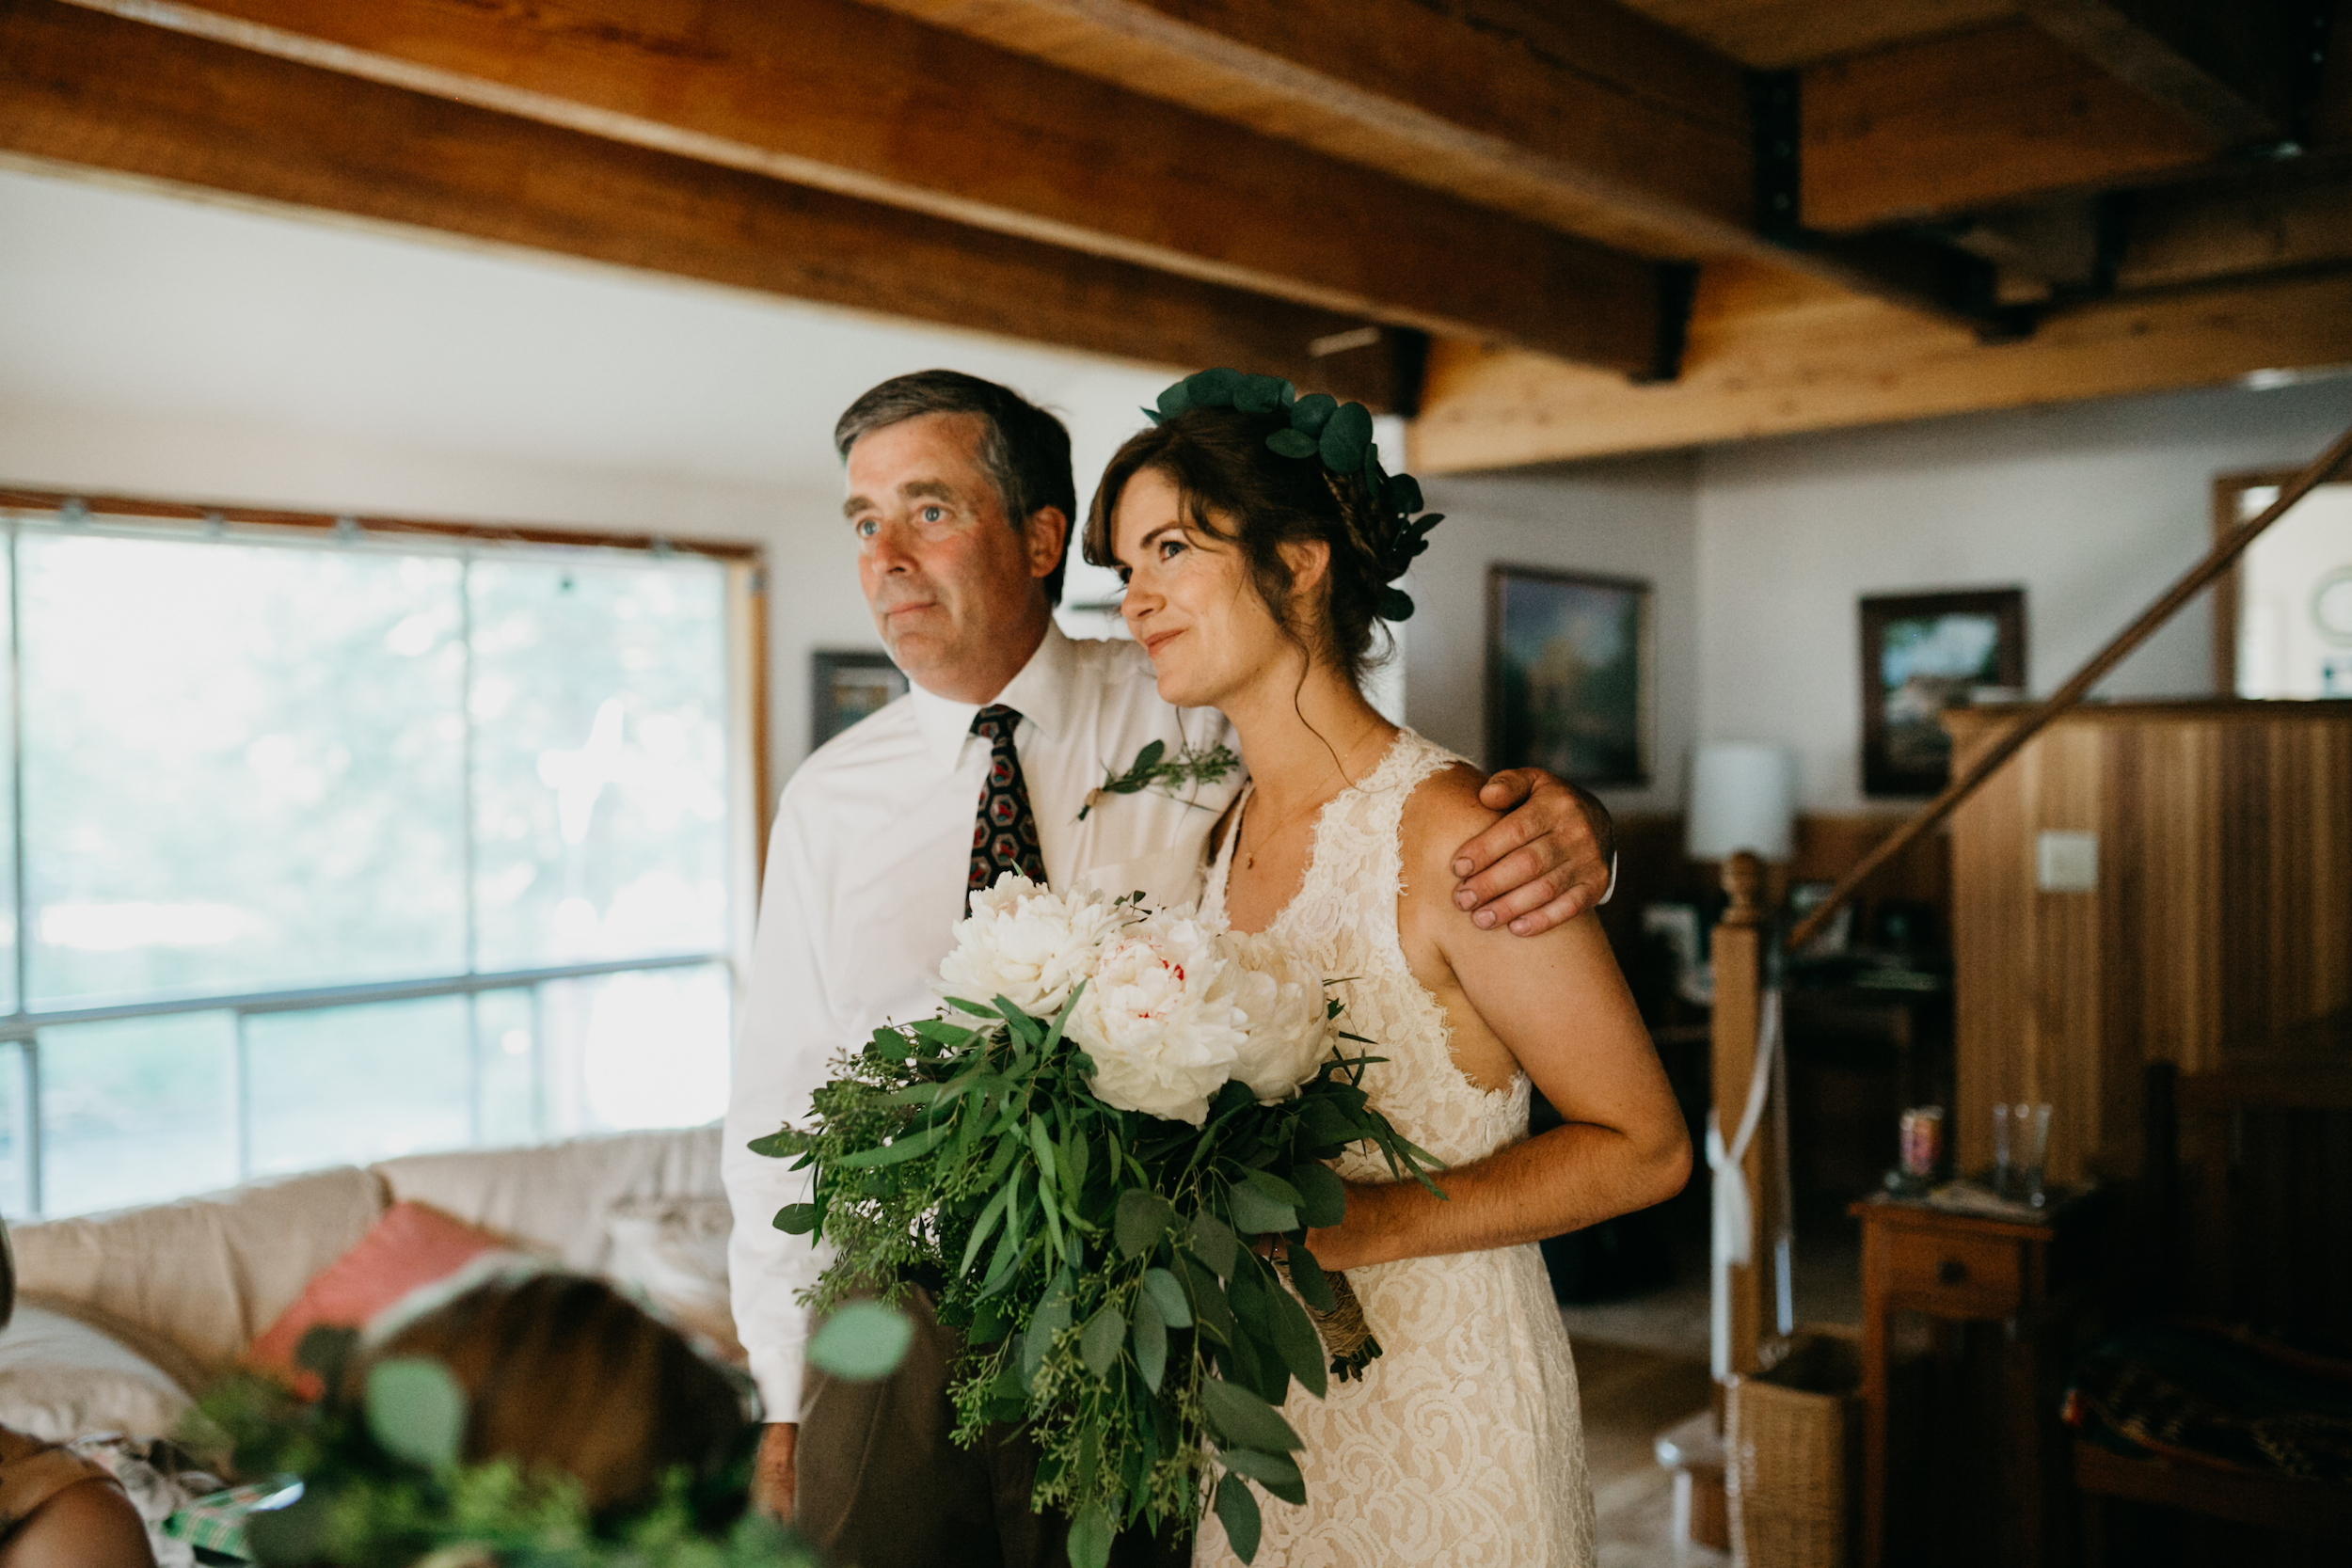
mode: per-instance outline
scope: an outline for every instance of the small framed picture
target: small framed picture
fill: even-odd
[[[2020,587],[1864,597],[1860,600],[1864,791],[1867,796],[1917,796],[1936,794],[1950,779],[1950,741],[1940,721],[1944,709],[1977,700],[2020,700],[2026,684],[2025,595]]]
[[[910,689],[907,678],[882,651],[818,650],[812,654],[812,751],[876,711]]]
[[[1487,765],[1494,770],[1522,766],[1541,767],[1570,782],[1588,786],[1644,785],[1651,779],[1651,584],[1640,580],[1499,564],[1488,571],[1486,720]]]

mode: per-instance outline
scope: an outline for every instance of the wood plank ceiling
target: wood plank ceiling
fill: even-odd
[[[2352,24],[2330,0],[0,0],[0,156],[49,170],[89,171],[610,262],[1183,367],[1235,362],[1414,414],[1415,465],[1438,471],[1501,467],[2352,364]]]

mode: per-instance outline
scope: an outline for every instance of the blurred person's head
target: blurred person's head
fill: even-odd
[[[447,1367],[469,1398],[465,1460],[511,1459],[526,1469],[547,1466],[577,1478],[594,1513],[650,1503],[669,1472],[683,1465],[698,1481],[719,1477],[741,1454],[751,1425],[733,1382],[681,1337],[602,1281],[583,1275],[549,1273],[497,1279],[475,1287],[397,1329],[373,1351],[372,1359],[426,1356]]]
[[[935,369],[892,378],[866,391],[839,418],[834,437],[848,476],[844,513],[858,541],[860,583],[886,649],[911,680],[936,694],[959,701],[986,702],[995,696],[1033,654],[1060,596],[1075,500],[1067,432],[1057,420],[1006,388],[960,372]]]

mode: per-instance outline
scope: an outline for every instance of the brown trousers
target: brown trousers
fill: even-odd
[[[1023,1428],[995,1426],[972,1449],[953,1442],[954,1412],[946,1392],[961,1340],[959,1331],[937,1323],[930,1292],[916,1286],[902,1305],[916,1328],[904,1360],[891,1377],[865,1383],[834,1378],[812,1367],[805,1371],[795,1462],[795,1523],[833,1565],[853,1568],[1067,1568],[1065,1518],[1033,1513],[1029,1505],[1038,1457]],[[1131,1530],[1113,1545],[1112,1568],[1174,1568],[1189,1561],[1189,1539],[1168,1544]]]

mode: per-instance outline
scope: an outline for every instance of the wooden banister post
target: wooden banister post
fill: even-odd
[[[1723,883],[1731,904],[1712,934],[1713,1002],[1711,1021],[1712,1101],[1718,1132],[1727,1147],[1736,1134],[1749,1097],[1762,1006],[1764,944],[1768,923],[1762,900],[1766,866],[1756,854],[1740,850],[1724,863]],[[1777,1158],[1767,1159],[1773,1123],[1769,1116],[1760,1124],[1742,1161],[1757,1233],[1750,1263],[1730,1269],[1730,1373],[1741,1376],[1757,1370],[1770,1270],[1774,1266],[1768,1216],[1776,1212],[1777,1195],[1767,1187],[1767,1173],[1777,1168]]]

